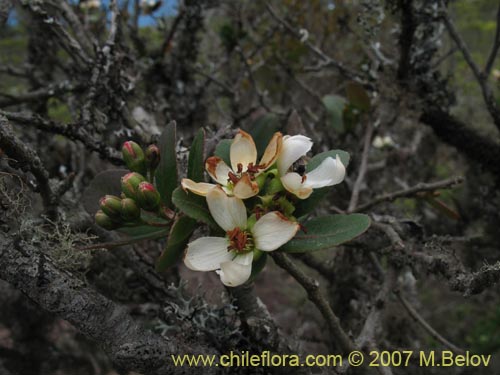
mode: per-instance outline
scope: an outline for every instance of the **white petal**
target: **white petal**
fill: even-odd
[[[228,197],[224,191],[219,186],[211,190],[206,196],[209,209],[212,216],[219,226],[226,231],[232,230],[237,227],[244,229],[246,228],[247,217],[245,205],[241,199],[234,197]]]
[[[198,195],[205,196],[210,190],[216,186],[215,184],[206,183],[202,182],[198,183],[186,178],[185,178],[181,180],[181,185],[184,190],[188,190]]]
[[[294,237],[299,228],[299,224],[288,219],[280,213],[276,211],[268,213],[256,222],[252,229],[255,245],[256,248],[263,251],[271,251],[275,250],[289,241]]]
[[[313,190],[311,186],[305,186],[302,181],[303,177],[298,174],[299,173],[291,172],[286,174],[282,178],[281,176],[281,181],[286,190],[294,194],[301,199],[307,199],[311,194]]]
[[[233,194],[237,197],[241,199],[247,199],[256,195],[259,193],[259,189],[258,185],[255,181],[251,181],[251,180],[247,173],[244,173],[241,179],[234,185],[233,190]]]
[[[228,181],[228,174],[232,171],[228,165],[219,157],[214,156],[208,158],[205,163],[205,167],[210,176],[217,182],[223,186],[227,185]]]
[[[338,155],[337,155],[335,160],[331,157],[326,158],[319,166],[312,171],[306,175],[306,179],[304,183],[304,187],[318,188],[335,185],[343,181],[345,176],[345,168],[340,159]]]
[[[251,274],[253,256],[253,252],[249,252],[249,253],[241,255],[236,256],[232,261],[227,261],[221,264],[220,271],[216,271],[220,276],[222,283],[227,286],[234,287],[241,285],[246,282],[249,278]]]
[[[312,147],[313,143],[310,138],[300,135],[295,135],[297,136],[284,137],[283,142],[282,149],[277,161],[278,170],[281,176],[285,174],[292,165],[295,162],[307,153]]]
[[[232,169],[236,172],[238,169],[238,164],[241,164],[243,168],[243,173],[251,162],[255,166],[257,159],[257,150],[255,144],[251,135],[241,130],[235,137],[230,147],[230,157]]]
[[[202,237],[188,244],[186,254],[184,260],[185,265],[190,269],[197,271],[212,271],[220,268],[220,264],[231,260],[235,256],[230,252],[228,250],[229,242],[227,238],[219,237]]]
[[[259,164],[263,168],[258,171],[261,173],[269,168],[277,159],[281,152],[283,143],[283,137],[280,132],[276,132],[273,136],[268,144]]]

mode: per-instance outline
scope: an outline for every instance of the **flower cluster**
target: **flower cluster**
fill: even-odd
[[[309,199],[315,190],[343,182],[345,175],[345,167],[338,154],[344,151],[332,151],[318,155],[307,162],[306,156],[314,143],[304,135],[286,136],[277,131],[270,139],[259,160],[257,148],[251,135],[240,129],[228,147],[205,160],[205,170],[214,182],[195,181],[191,178],[202,179],[203,167],[200,163],[203,157],[203,131],[195,139],[190,154],[188,177],[180,181],[181,188],[176,188],[174,181],[177,173],[175,146],[175,125],[168,125],[160,139],[161,151],[155,144],[144,149],[132,141],[125,142],[122,148],[123,159],[130,172],[121,178],[121,196],[107,195],[100,200],[100,208],[95,217],[97,224],[109,230],[119,230],[135,239],[154,238],[164,235],[169,236],[165,250],[157,261],[157,269],[161,271],[172,265],[184,254],[184,264],[193,271],[217,271],[223,284],[233,287],[243,284],[261,269],[266,258],[266,253],[277,250],[294,238],[299,230],[307,231],[294,215],[301,216],[300,202]],[[189,242],[199,219],[213,226],[210,235]],[[366,224],[350,230],[350,234],[366,230]],[[350,221],[357,219],[343,218],[343,223]],[[341,222],[336,218],[329,218],[337,222]],[[339,242],[335,238],[329,242]]]
[[[293,215],[295,209],[294,204],[297,200],[309,198],[314,189],[334,185],[343,181],[345,174],[345,168],[339,158],[326,157],[314,170],[307,173],[303,160],[312,147],[312,141],[303,135],[285,136],[278,132],[274,134],[258,164],[256,145],[249,134],[240,130],[231,143],[229,155],[229,166],[222,158],[215,156],[209,157],[205,164],[206,170],[215,183],[196,182],[185,178],[180,182],[183,189],[206,197],[207,204],[212,217],[225,233],[225,237],[202,237],[188,244],[184,260],[186,267],[198,271],[216,271],[225,285],[233,287],[243,284],[251,277],[252,263],[265,252],[274,251],[292,239],[301,227]]]

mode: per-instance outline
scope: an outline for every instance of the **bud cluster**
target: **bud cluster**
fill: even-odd
[[[132,226],[142,224],[141,213],[141,209],[146,211],[159,212],[161,204],[160,194],[152,183],[154,180],[154,173],[160,162],[160,149],[155,145],[150,145],[145,151],[136,143],[132,141],[126,141],[122,148],[122,153],[124,162],[131,171],[121,178],[121,197],[110,195],[103,196],[99,203],[100,208],[95,215],[95,219],[97,224],[105,229],[110,230],[116,229],[125,226]],[[149,171],[150,182],[146,177]]]

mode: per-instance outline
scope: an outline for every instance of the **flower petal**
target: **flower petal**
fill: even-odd
[[[258,184],[254,181],[251,180],[247,173],[244,173],[241,178],[234,186],[233,190],[233,194],[237,197],[241,199],[246,199],[254,196],[258,194],[259,190]]]
[[[282,178],[281,176],[281,181],[286,190],[292,193],[301,199],[306,199],[312,194],[313,188],[309,186],[305,186],[305,185],[302,181],[303,177],[298,174],[299,173],[291,172],[285,174]],[[307,182],[307,176],[306,179]]]
[[[220,184],[224,186],[228,184],[228,174],[233,171],[229,167],[220,157],[212,156],[207,159],[205,163],[205,167],[207,171],[211,177],[213,179]]]
[[[253,256],[253,252],[249,252],[249,253],[241,255],[236,256],[232,261],[228,261],[221,263],[220,267],[220,271],[217,271],[220,277],[223,284],[227,286],[234,287],[244,284],[249,278],[251,274]]]
[[[271,139],[260,161],[259,166],[261,166],[260,172],[264,171],[270,167],[277,159],[282,149],[283,140],[283,136],[281,132],[276,132]]]
[[[235,137],[230,147],[230,157],[232,169],[236,172],[238,169],[238,164],[242,163],[241,164],[243,168],[242,172],[246,171],[248,165],[251,163],[255,165],[257,160],[257,150],[255,144],[251,135],[241,130]]]
[[[335,160],[331,157],[326,158],[319,166],[312,171],[306,175],[306,179],[304,183],[304,187],[318,188],[335,185],[343,181],[344,179],[346,170],[340,159],[338,155],[337,155]]]
[[[297,136],[284,137],[283,142],[282,149],[277,161],[278,171],[283,176],[288,170],[292,165],[295,162],[307,153],[312,147],[313,143],[310,138],[300,135],[295,135]]]
[[[228,251],[229,242],[227,238],[221,237],[201,237],[188,244],[187,250],[184,259],[185,264],[189,269],[197,271],[212,271],[220,268],[220,264],[232,260],[235,255]]]
[[[234,197],[228,197],[224,191],[219,187],[216,187],[209,191],[206,197],[209,209],[212,216],[219,226],[226,231],[232,230],[237,227],[244,229],[246,228],[247,216],[245,205],[241,199]]]
[[[263,251],[271,251],[275,250],[289,241],[294,237],[299,228],[299,224],[290,220],[279,212],[273,211],[265,215],[256,222],[252,229],[255,245],[256,248]]]
[[[206,196],[209,191],[217,185],[213,184],[207,183],[202,182],[198,183],[190,179],[185,178],[181,180],[181,185],[183,190],[188,190],[198,195],[205,196]]]

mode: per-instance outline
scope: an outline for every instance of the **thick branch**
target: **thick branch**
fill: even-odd
[[[42,308],[70,322],[85,335],[99,344],[117,367],[123,370],[134,370],[146,374],[186,373],[190,370],[172,366],[169,354],[199,353],[208,354],[211,350],[194,343],[185,344],[177,340],[169,341],[148,331],[133,320],[124,307],[118,305],[85,285],[83,281],[60,269],[39,248],[10,237],[0,232],[0,278],[8,282],[21,291]]]
[[[447,113],[442,111],[430,111],[424,113],[419,120],[432,127],[437,136],[444,142],[456,147],[461,153],[466,155],[470,159],[475,161],[491,172],[496,176],[500,176],[500,146],[490,138],[485,137],[468,128],[466,125]]]

